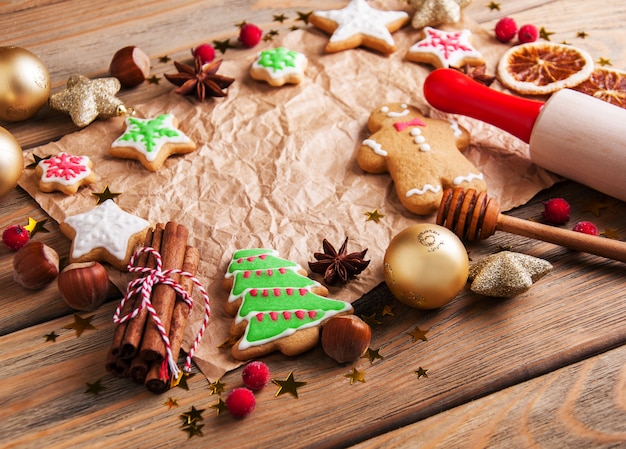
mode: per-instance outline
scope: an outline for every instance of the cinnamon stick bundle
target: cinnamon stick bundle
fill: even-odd
[[[113,341],[106,360],[106,367],[108,371],[120,377],[129,377],[138,384],[145,384],[148,389],[156,394],[169,390],[171,377],[165,361],[167,356],[165,344],[157,327],[147,310],[143,310],[136,317],[118,325],[115,330]],[[188,231],[184,226],[171,222],[164,224],[157,224],[153,231],[149,232],[143,246],[151,246],[162,255],[162,270],[175,269],[186,271],[195,276],[199,262],[199,253],[197,249],[187,245]],[[188,319],[190,308],[177,294],[171,286],[158,284],[152,288],[151,302],[161,321],[170,341],[170,348],[176,361],[180,352],[184,332]],[[187,293],[192,294],[193,282],[185,276],[171,275],[171,279],[180,284]],[[156,269],[156,261],[153,255],[141,255],[136,265]],[[126,303],[123,313],[126,314],[141,305],[142,297],[138,294]]]

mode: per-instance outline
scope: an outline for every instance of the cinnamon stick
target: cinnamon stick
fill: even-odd
[[[161,251],[163,266],[162,270],[181,269],[183,264],[188,236],[188,231],[185,226],[172,222],[168,222],[165,227],[161,245]],[[171,324],[172,315],[176,299],[176,292],[170,285],[158,284],[153,288],[151,301],[155,311],[158,315],[167,335]],[[159,363],[166,358],[166,349],[161,334],[154,321],[150,319],[147,321],[139,354],[145,361],[154,361]],[[174,275],[170,276],[174,282],[179,282],[181,276]]]
[[[129,321],[126,327],[124,336],[120,348],[119,357],[125,359],[132,359],[138,353],[143,337],[148,315],[148,311],[144,308],[136,317]],[[159,222],[154,228],[152,241],[150,246],[157,251],[161,250],[162,241],[165,225]],[[150,254],[145,266],[151,268],[156,268],[156,259]],[[141,301],[140,295],[136,295],[135,301]],[[138,304],[134,304],[135,308]]]
[[[130,363],[129,373],[130,378],[137,384],[142,386],[145,382],[146,378],[151,366],[151,363],[138,356],[135,356]]]
[[[190,307],[182,300],[178,298],[173,309],[170,329],[168,335],[174,360],[177,360],[180,352],[185,329],[187,324],[190,311]],[[161,364],[154,363],[151,368],[146,378],[145,384],[148,390],[157,394],[165,392],[169,389],[171,381],[171,372],[167,376],[163,376]],[[195,277],[199,263],[200,255],[198,250],[191,246],[187,246],[184,261],[181,269]],[[181,287],[191,295],[194,285],[192,281],[187,277],[181,277],[180,283]]]

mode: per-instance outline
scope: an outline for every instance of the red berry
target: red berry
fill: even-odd
[[[242,418],[250,414],[254,409],[256,402],[254,394],[250,389],[242,387],[240,388],[233,389],[226,399],[226,405],[230,413],[237,418]]]
[[[248,48],[251,48],[257,45],[260,41],[262,34],[262,30],[257,26],[253,24],[245,24],[241,27],[238,40],[240,41],[242,45]]]
[[[504,43],[508,42],[516,35],[517,31],[517,26],[513,18],[508,17],[504,17],[498,21],[495,27],[495,36],[499,41]]]
[[[202,64],[208,63],[214,60],[215,56],[215,51],[214,47],[210,44],[205,43],[200,45],[192,50],[192,55],[201,59]]]
[[[24,227],[20,225],[13,225],[4,230],[2,235],[2,239],[5,245],[10,249],[14,251],[18,250],[22,247],[29,241],[30,235],[28,231]]]
[[[544,210],[542,213],[543,218],[547,221],[554,224],[561,225],[565,223],[569,220],[570,216],[570,205],[565,199],[561,198],[553,198],[543,202],[544,206]]]
[[[242,372],[242,378],[245,386],[254,391],[260,390],[266,386],[270,379],[270,373],[267,365],[259,361],[254,361],[245,366]]]
[[[534,25],[530,24],[526,24],[519,29],[518,36],[520,43],[526,43],[535,42],[538,37],[538,30]]]
[[[597,227],[594,223],[587,221],[581,221],[577,223],[576,223],[573,228],[572,230],[574,231],[596,236],[600,235]]]

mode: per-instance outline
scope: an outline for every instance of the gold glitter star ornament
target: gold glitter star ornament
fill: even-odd
[[[496,297],[511,297],[525,292],[537,281],[552,270],[552,264],[542,259],[518,253],[507,251],[503,251],[498,253],[488,256],[474,264],[470,268],[468,278],[471,283],[470,289],[475,293],[482,295]]]
[[[411,24],[416,29],[421,29],[427,26],[435,27],[442,24],[453,23],[459,22],[461,18],[461,9],[470,4],[472,0],[410,0],[410,5],[416,9]]]
[[[119,81],[113,77],[94,79],[90,79],[81,75],[73,75],[69,78],[65,89],[52,95],[49,100],[49,105],[54,109],[69,114],[75,125],[79,127],[85,127],[97,118],[104,119],[124,114],[128,112],[120,99],[115,96],[121,86]]]

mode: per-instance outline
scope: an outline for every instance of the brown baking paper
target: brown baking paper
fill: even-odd
[[[434,217],[413,216],[400,205],[390,176],[365,174],[355,162],[355,152],[368,134],[366,124],[370,111],[387,102],[404,102],[418,106],[428,115],[430,110],[422,95],[422,83],[432,67],[403,60],[407,49],[421,38],[419,32],[408,27],[393,34],[399,50],[389,58],[363,48],[326,55],[323,50],[329,36],[312,28],[284,32],[271,42],[263,42],[253,50],[228,50],[219,73],[236,78],[225,99],[208,99],[204,103],[169,92],[145,104],[133,105],[140,116],[151,117],[171,111],[180,121],[180,128],[199,145],[197,151],[187,155],[170,157],[158,172],[150,172],[137,162],[109,157],[109,145],[123,132],[122,118],[94,122],[84,129],[26,153],[28,163],[32,162],[32,152],[42,157],[63,151],[91,157],[99,181],[71,196],[40,193],[33,169],[26,171],[19,184],[57,221],[95,207],[94,192],[101,192],[105,186],[121,194],[115,200],[121,208],[153,223],[175,221],[190,228],[190,244],[200,249],[201,260],[197,275],[211,297],[211,320],[194,360],[208,378],[214,380],[241,363],[231,359],[229,350],[217,348],[227,339],[231,318],[222,310],[229,293],[222,290],[220,283],[234,250],[251,247],[275,248],[281,257],[297,262],[306,268],[325,238],[337,247],[349,236],[348,252],[368,249],[369,267],[347,286],[330,288],[330,297],[352,302],[383,281],[382,259],[391,238],[406,227],[417,222],[434,221]],[[523,203],[558,179],[529,163],[527,145],[502,131],[468,118],[459,119],[472,133],[472,144],[466,156],[483,171],[492,196],[498,199],[504,211]],[[251,79],[248,72],[258,50],[279,46],[303,52],[309,60],[303,83],[276,88]],[[488,72],[492,74],[498,57],[507,48],[466,18],[463,23],[448,28],[468,27],[474,31],[473,42],[488,61]],[[196,302],[183,346],[188,349],[202,321],[203,306],[196,296]],[[111,279],[124,291],[127,278],[111,269]],[[379,223],[366,220],[366,212],[378,209],[384,216]]]

